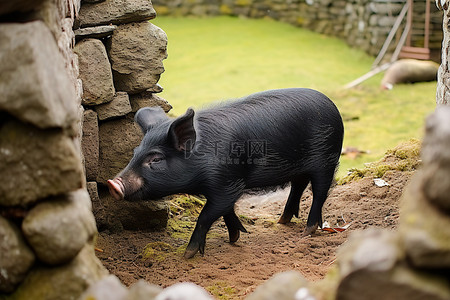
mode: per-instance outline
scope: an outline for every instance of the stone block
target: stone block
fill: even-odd
[[[130,96],[130,101],[132,109],[133,112],[137,112],[140,108],[147,107],[159,106],[160,107],[167,113],[172,109],[172,107],[166,100],[159,96],[147,91],[141,93]]]
[[[89,194],[92,204],[92,211],[94,215],[96,222],[97,227],[99,231],[100,231],[106,228],[108,216],[108,212],[106,211],[105,210],[103,205],[101,201],[100,200],[98,192],[97,182],[93,181],[91,182],[87,182],[87,190]]]
[[[22,229],[27,240],[39,259],[47,264],[54,265],[66,263],[73,259],[93,236],[96,231],[95,221],[89,196],[86,190],[80,189],[80,190],[50,199],[35,206],[28,214],[25,218],[22,225]]]
[[[80,27],[89,27],[101,25],[116,24],[114,25],[120,24],[143,21],[152,19],[156,17],[156,13],[150,0],[137,0],[133,1],[121,0],[107,0],[102,2],[93,4],[89,3],[85,3],[80,9],[78,21]]]
[[[98,115],[99,120],[102,121],[123,116],[131,112],[132,110],[127,92],[117,92],[116,96],[115,96],[111,102],[96,106],[95,109]]]
[[[445,211],[450,219],[450,179],[448,175],[450,172],[450,106],[438,106],[435,112],[427,118],[425,136],[423,141],[422,156],[424,166],[422,170],[423,185],[423,191],[428,201]]]
[[[96,39],[85,39],[76,44],[73,51],[79,56],[79,63],[80,77],[83,82],[83,90],[82,105],[96,105],[112,101],[115,94],[110,62],[109,62],[105,47],[101,41]]]
[[[83,115],[82,138],[81,145],[84,158],[85,168],[86,177],[87,181],[94,181],[98,175],[99,169],[99,130],[97,113],[92,110],[85,110]]]
[[[78,41],[79,40],[87,38],[92,38],[101,39],[110,36],[114,31],[117,27],[116,25],[102,25],[104,26],[99,26],[84,28],[74,30],[75,37]]]
[[[11,222],[1,216],[0,217],[0,276],[0,292],[12,292],[15,288],[25,277],[35,260],[35,255],[26,243],[22,236],[22,235],[18,228]]]
[[[109,190],[104,186],[99,185],[98,191],[101,205],[104,212],[107,212],[107,216],[102,218],[106,220],[106,225],[100,229],[107,229],[113,232],[117,232],[123,229],[130,230],[152,230],[165,228],[167,224],[169,211],[169,207],[167,202],[163,200],[147,200],[128,202],[130,201],[117,201],[109,194]]]
[[[441,209],[430,202],[424,194],[421,188],[426,179],[423,176],[423,172],[419,171],[420,173],[414,176],[404,193],[401,200],[399,232],[408,256],[412,264],[417,267],[439,269],[450,268],[450,217]]]
[[[139,145],[142,138],[142,132],[138,125],[135,123],[132,115],[128,115],[124,118],[102,122],[99,127],[99,173],[97,178],[97,182],[105,184],[107,180],[112,178],[120,172],[129,162],[133,155],[133,149]]]
[[[158,27],[148,22],[132,23],[118,26],[107,45],[108,53],[113,71],[114,83],[117,90],[126,92],[130,94],[134,94],[145,91],[155,85],[164,71],[164,67],[162,61],[167,58],[167,37],[164,31]]]
[[[2,181],[0,188],[0,205],[7,206],[21,205],[25,206],[45,197],[56,195],[81,188],[84,176],[79,153],[73,139],[67,136],[60,129],[43,130],[21,123],[16,120],[3,118],[0,127],[0,175]]]
[[[77,100],[75,88],[70,79],[63,60],[55,41],[49,29],[40,21],[22,24],[16,23],[0,24],[0,82],[0,110],[6,111],[20,120],[31,123],[41,128],[58,127],[69,128],[75,121],[77,108]]]

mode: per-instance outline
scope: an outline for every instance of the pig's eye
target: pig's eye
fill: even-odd
[[[161,157],[154,157],[151,161],[151,163],[156,163],[161,161],[164,159]]]
[[[160,163],[165,160],[165,156],[159,153],[153,153],[148,156],[146,161],[145,164],[150,167],[155,168]]]

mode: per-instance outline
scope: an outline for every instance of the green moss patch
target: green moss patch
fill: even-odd
[[[369,176],[380,178],[388,171],[396,170],[399,171],[415,171],[419,166],[421,161],[420,156],[421,142],[415,138],[408,141],[400,144],[392,150],[388,150],[383,158],[377,162],[367,163],[363,169],[351,169],[348,175],[339,180],[338,184],[343,184]]]

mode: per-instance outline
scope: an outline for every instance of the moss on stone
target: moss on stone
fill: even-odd
[[[393,149],[387,150],[385,156],[380,160],[366,165],[364,169],[351,169],[348,175],[339,180],[338,184],[344,184],[369,176],[380,178],[384,176],[386,172],[394,170],[401,171],[415,171],[419,166],[421,161],[420,156],[421,142],[415,138],[408,141],[401,143]]]

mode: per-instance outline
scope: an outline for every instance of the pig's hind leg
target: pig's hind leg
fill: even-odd
[[[224,215],[223,217],[229,233],[229,237],[230,243],[234,243],[235,242],[239,239],[240,235],[240,231],[247,233],[247,231],[240,221],[238,217],[235,213],[233,208],[233,210],[229,213]]]
[[[291,183],[291,190],[289,195],[285,206],[284,211],[278,222],[279,223],[284,224],[289,223],[294,215],[298,218],[299,212],[299,205],[300,199],[310,180],[308,177],[303,177],[294,181],[294,179]]]
[[[326,199],[334,177],[335,171],[333,169],[317,174],[313,175],[311,182],[313,194],[313,200],[309,214],[307,222],[307,226],[302,235],[307,236],[315,232],[319,226],[322,227],[322,208],[324,203]]]

